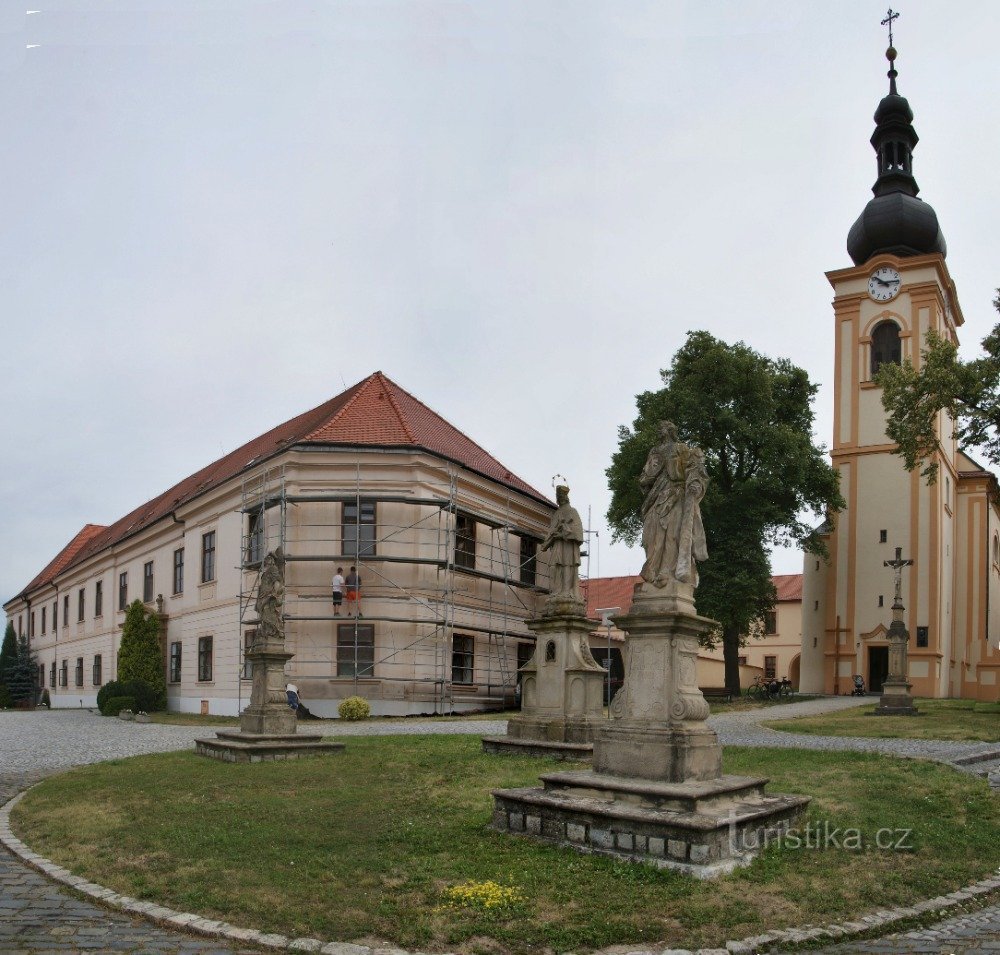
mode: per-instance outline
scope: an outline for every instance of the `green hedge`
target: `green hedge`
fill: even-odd
[[[102,715],[109,716],[116,716],[123,710],[129,709],[135,712],[136,708],[136,701],[134,697],[128,696],[114,696],[106,699],[101,709]]]

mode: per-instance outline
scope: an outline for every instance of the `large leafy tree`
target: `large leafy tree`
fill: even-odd
[[[147,611],[142,601],[137,599],[130,604],[126,611],[118,657],[118,679],[122,684],[140,680],[149,687],[158,710],[166,706],[166,687],[162,651],[159,639],[159,622],[156,616]]]
[[[933,455],[938,448],[940,414],[944,412],[952,419],[955,436],[962,445],[978,448],[995,465],[1000,465],[1000,323],[983,340],[984,355],[967,361],[960,359],[955,344],[929,331],[919,371],[908,361],[901,364],[882,364],[876,379],[882,388],[882,401],[888,416],[886,434],[895,443],[907,469],[912,471],[920,466],[923,474],[933,481],[938,469]],[[993,304],[1000,312],[1000,289]],[[952,436],[950,430],[941,437]]]
[[[736,694],[740,688],[738,657],[741,635],[758,630],[765,613],[773,609],[775,599],[768,554],[770,544],[793,542],[822,555],[825,547],[807,519],[808,511],[823,514],[843,508],[836,471],[826,462],[824,447],[812,444],[812,399],[817,391],[805,372],[784,359],[773,360],[740,343],[730,345],[703,331],[691,332],[668,369],[661,371],[664,388],[637,395],[638,414],[631,428],[619,428],[619,447],[607,472],[613,498],[607,515],[615,537],[632,544],[640,537],[642,492],[637,482],[650,448],[656,443],[658,422],[665,419],[675,422],[680,438],[703,449],[711,482],[702,504],[709,558],[699,565],[700,583],[695,597],[699,613],[719,621],[724,652],[726,687]]]

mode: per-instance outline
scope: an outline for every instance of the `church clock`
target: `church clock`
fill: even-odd
[[[873,272],[868,280],[868,291],[872,299],[879,302],[885,302],[894,298],[900,290],[900,277],[897,270],[888,266],[884,266]]]

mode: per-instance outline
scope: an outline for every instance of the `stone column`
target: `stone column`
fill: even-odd
[[[252,662],[253,672],[250,702],[240,716],[241,733],[276,735],[296,734],[296,715],[288,705],[285,689],[286,681],[284,671],[285,664],[294,655],[286,650],[284,641],[258,644],[246,653],[246,659]]]
[[[721,748],[716,733],[705,724],[710,710],[697,684],[697,658],[699,637],[715,629],[715,622],[686,610],[689,601],[672,594],[657,595],[640,591],[628,616],[616,618],[616,624],[626,632],[624,684],[612,704],[613,723],[601,727],[595,740],[594,771],[619,776],[677,782],[715,779],[721,775]]]

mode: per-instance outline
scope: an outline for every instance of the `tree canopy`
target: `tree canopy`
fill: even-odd
[[[900,364],[882,364],[875,380],[882,388],[882,401],[888,417],[886,433],[894,441],[908,471],[920,468],[931,481],[935,480],[938,466],[933,457],[939,446],[940,416],[944,411],[954,422],[954,434],[961,445],[978,448],[993,465],[1000,465],[1000,323],[982,341],[984,355],[967,361],[959,359],[957,346],[931,330],[928,334],[919,370],[908,360]],[[1000,292],[999,288],[993,304],[1000,312]]]
[[[674,421],[681,439],[702,448],[711,482],[701,506],[709,557],[699,565],[698,612],[719,621],[723,640],[727,688],[739,691],[739,637],[759,627],[765,613],[774,607],[775,594],[771,578],[768,545],[795,542],[810,552],[825,553],[824,545],[807,514],[821,515],[843,508],[837,474],[825,459],[825,449],[812,443],[813,412],[811,405],[816,389],[805,372],[787,360],[767,358],[742,343],[728,344],[703,331],[690,332],[668,369],[661,371],[664,388],[637,395],[638,414],[631,427],[619,427],[619,447],[607,472],[612,499],[607,518],[616,538],[633,544],[640,536],[642,493],[637,479],[656,440],[660,420]]]

